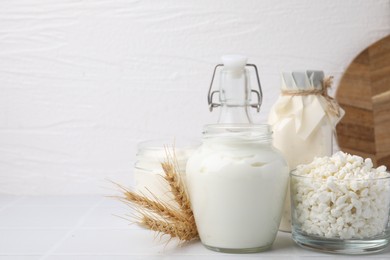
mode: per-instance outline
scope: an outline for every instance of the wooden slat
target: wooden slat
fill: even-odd
[[[361,152],[375,155],[376,154],[376,150],[375,143],[371,141],[364,140],[359,138],[355,138],[350,136],[345,136],[341,134],[338,134],[338,144],[342,150],[345,148],[353,150],[361,151]]]
[[[339,103],[340,105],[344,110],[346,114],[346,116],[342,119],[341,123],[348,124],[354,124],[369,127],[373,127],[374,123],[374,115],[372,110],[363,109],[358,107],[356,107],[350,104],[347,104]]]
[[[343,122],[337,125],[337,132],[339,135],[346,136],[356,139],[373,143],[375,142],[375,131],[373,126],[368,127],[355,124],[347,124]]]

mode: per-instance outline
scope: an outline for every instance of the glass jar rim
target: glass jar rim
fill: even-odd
[[[272,134],[272,130],[270,125],[266,124],[209,124],[204,126],[203,131],[203,138],[207,139],[215,137],[235,138],[236,137],[242,139],[255,140],[253,139],[264,140],[271,140]]]
[[[197,140],[190,138],[176,138],[171,137],[173,138],[159,138],[141,141],[142,142],[137,143],[137,150],[159,150],[171,147],[175,147],[177,149],[193,149],[198,147],[201,143]]]

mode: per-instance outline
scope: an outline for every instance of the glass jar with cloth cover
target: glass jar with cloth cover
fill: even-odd
[[[297,165],[311,162],[317,156],[330,156],[333,151],[333,137],[335,133],[334,128],[344,114],[344,112],[333,98],[328,95],[328,90],[331,86],[332,82],[332,77],[324,78],[324,71],[317,71],[310,70],[302,72],[288,72],[282,73],[282,81],[281,94],[277,101],[272,108],[269,117],[269,124],[273,126],[274,146],[282,152],[289,164],[290,170],[295,169]],[[289,191],[287,194],[284,213],[280,227],[280,230],[287,231],[291,231],[290,200]]]

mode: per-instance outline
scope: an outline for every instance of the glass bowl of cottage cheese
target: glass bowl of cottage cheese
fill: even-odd
[[[389,218],[390,208],[390,175],[385,166],[374,168],[371,159],[367,159],[354,155],[339,152],[330,157],[315,158],[312,163],[298,166],[290,175],[291,180],[292,236],[297,244],[303,247],[327,252],[349,254],[361,254],[377,252],[383,250],[388,245],[390,238],[390,222]]]

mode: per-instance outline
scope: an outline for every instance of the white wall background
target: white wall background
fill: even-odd
[[[390,33],[390,0],[326,0],[276,0],[259,1],[211,0],[191,1],[171,0],[155,1],[104,0],[2,0],[0,4],[0,193],[35,194],[107,193],[105,178],[131,184],[136,142],[151,138],[180,136],[199,137],[203,123],[215,121],[217,114],[208,113],[206,97],[212,71],[220,56],[227,53],[241,53],[250,57],[250,62],[258,65],[265,96],[264,106],[256,121],[264,122],[271,106],[279,95],[279,72],[303,69],[321,69],[335,76],[336,84],[350,62],[362,49]]]

